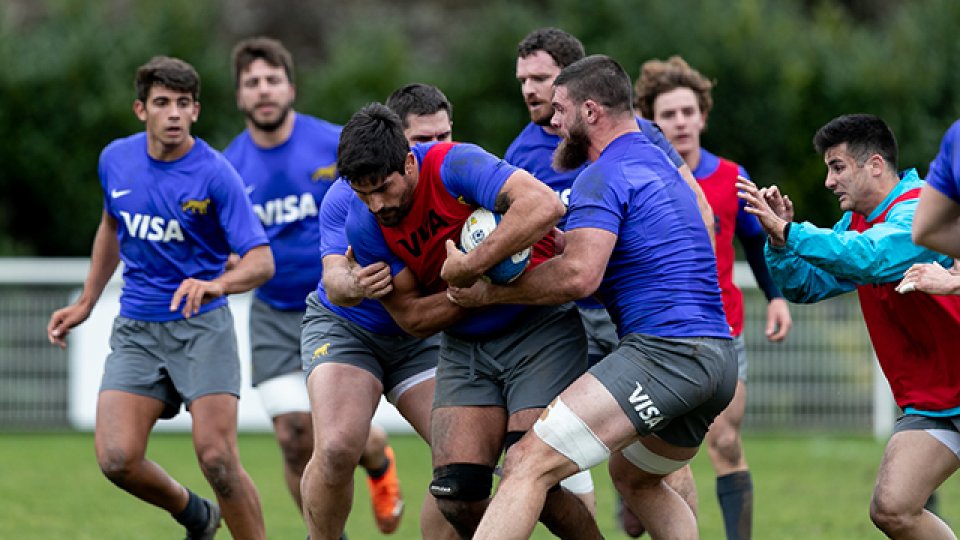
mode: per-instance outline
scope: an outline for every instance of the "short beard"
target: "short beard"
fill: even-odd
[[[256,119],[252,111],[244,111],[247,118],[253,125],[258,130],[271,133],[277,131],[285,122],[292,108],[292,104],[289,104],[282,109],[276,120],[269,122],[261,122]]]
[[[576,170],[589,160],[589,155],[590,141],[582,123],[578,123],[569,130],[567,136],[563,138],[553,154],[552,162],[552,166],[555,170],[560,172]]]
[[[531,114],[531,119],[533,123],[539,126],[544,127],[550,127],[552,119],[554,112],[551,106],[550,112],[539,117],[533,117]]]

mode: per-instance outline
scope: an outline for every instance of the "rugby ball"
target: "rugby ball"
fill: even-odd
[[[491,211],[481,207],[472,212],[465,222],[461,231],[460,246],[463,251],[468,253],[472,250],[491,234],[501,220],[501,214]],[[493,284],[507,284],[519,277],[525,270],[531,258],[531,249],[528,247],[514,254],[487,270],[485,275]]]

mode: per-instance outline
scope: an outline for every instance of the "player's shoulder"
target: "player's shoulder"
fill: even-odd
[[[320,135],[328,137],[333,137],[338,139],[343,128],[341,126],[312,115],[296,112],[296,123],[295,130],[300,131],[301,129],[314,135]]]
[[[125,159],[132,155],[136,156],[138,151],[143,153],[139,155],[145,155],[146,149],[146,132],[139,132],[128,136],[115,139],[106,145],[102,150],[100,156],[101,161],[107,161],[121,159]]]
[[[252,140],[248,129],[244,129],[235,137],[230,142],[223,151],[224,156],[233,163],[237,160],[244,151],[252,146]]]

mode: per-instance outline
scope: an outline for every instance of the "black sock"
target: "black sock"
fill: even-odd
[[[199,529],[205,526],[209,517],[209,511],[207,507],[203,502],[202,498],[197,495],[188,489],[188,501],[184,510],[177,514],[172,514],[176,521],[189,530]]]
[[[390,465],[390,461],[389,457],[385,457],[383,465],[379,468],[374,470],[374,469],[365,468],[369,477],[372,479],[376,480],[382,477],[388,470]]]
[[[751,539],[752,529],[753,490],[751,475],[749,471],[740,471],[718,477],[716,481],[716,491],[723,518],[727,540],[747,540]]]

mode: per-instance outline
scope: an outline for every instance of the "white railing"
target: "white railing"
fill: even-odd
[[[885,380],[879,372],[854,294],[809,306],[790,306],[795,320],[794,331],[785,343],[769,344],[763,336],[765,302],[745,263],[738,263],[734,274],[745,295],[745,332],[750,360],[748,407],[744,428],[754,431],[872,431],[880,437],[887,437],[892,427],[895,409]],[[0,258],[0,429],[72,425],[83,430],[93,426],[94,407],[113,317],[118,311],[120,277],[115,275],[89,320],[74,331],[66,354],[45,341],[45,326],[51,310],[66,304],[79,290],[88,268],[88,259],[28,259]],[[240,403],[241,430],[270,430],[269,422],[250,383],[247,319],[249,295],[231,297],[243,368],[243,390]],[[375,420],[392,430],[410,430],[392,406],[383,402]],[[173,420],[161,422],[160,429],[187,429],[190,415],[182,414]]]

